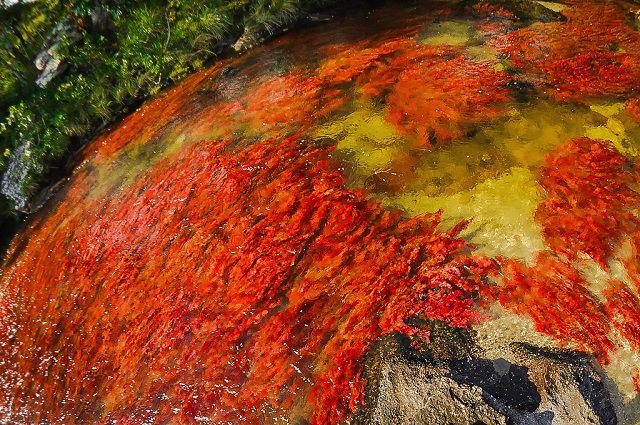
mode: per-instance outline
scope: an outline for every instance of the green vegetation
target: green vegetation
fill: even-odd
[[[19,170],[11,170],[15,196],[0,195],[0,222],[15,210],[29,210],[28,200],[43,183],[51,169],[62,162],[70,151],[80,146],[105,126],[129,111],[142,100],[151,96],[209,62],[239,39],[248,45],[254,43],[259,35],[273,33],[301,18],[306,12],[334,3],[339,0],[79,0],[0,1],[0,173],[5,174],[10,162],[20,162]],[[44,48],[49,48],[50,56],[61,63],[63,72],[42,87],[35,83],[41,73],[33,62]]]

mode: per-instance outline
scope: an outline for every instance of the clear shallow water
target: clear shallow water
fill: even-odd
[[[566,22],[525,22],[507,10],[481,4],[470,9],[454,4],[390,7],[289,34],[240,58],[227,61],[194,76],[133,114],[86,149],[70,181],[14,241],[3,266],[1,312],[0,414],[8,421],[101,422],[288,422],[335,423],[347,420],[363,403],[362,359],[376,338],[396,331],[410,336],[417,344],[426,343],[433,320],[455,327],[474,327],[489,340],[523,340],[576,349],[595,356],[627,402],[637,397],[640,343],[638,181],[640,58],[640,36],[623,3],[580,2],[562,7]],[[415,315],[425,320],[422,328],[408,325]]]

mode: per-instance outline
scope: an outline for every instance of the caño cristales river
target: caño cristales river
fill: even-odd
[[[413,350],[429,347],[432,330],[442,326],[482,333],[506,317],[516,317],[524,330],[516,337],[583,352],[597,360],[624,403],[640,393],[640,176],[637,161],[640,144],[640,35],[624,3],[589,1],[542,3],[563,19],[539,20],[494,2],[393,5],[296,32],[195,75],[144,106],[85,148],[70,179],[14,239],[3,263],[0,294],[0,418],[9,423],[347,423],[366,403],[363,360],[376,341],[388,334],[404,334]]]

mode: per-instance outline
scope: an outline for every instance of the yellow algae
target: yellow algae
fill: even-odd
[[[407,142],[386,119],[383,111],[368,104],[360,104],[355,111],[338,120],[331,122],[319,127],[313,134],[313,138],[329,138],[337,141],[336,148],[337,154],[349,162],[352,173],[352,184],[363,184],[366,178],[389,167],[392,160],[401,152],[406,149]]]
[[[429,26],[420,40],[421,43],[427,45],[464,45],[470,42],[472,38],[472,22],[468,21],[452,21],[454,20],[436,23]]]
[[[498,61],[499,59],[495,51],[483,44],[484,45],[471,46],[466,49],[466,51],[471,58],[481,61]]]
[[[514,163],[513,159],[509,153],[500,150],[495,144],[477,140],[468,140],[447,146],[446,148],[422,153],[420,161],[415,171],[415,179],[410,188],[414,190],[419,190],[431,196],[450,195],[471,188],[480,182],[497,177],[511,167]]]
[[[537,3],[538,3],[546,8],[556,12],[560,12],[568,7],[567,5],[561,3],[545,1],[537,1]]]
[[[602,124],[606,122],[604,117],[583,107],[574,108],[567,106],[558,106],[542,101],[520,110],[513,108],[508,111],[505,118],[482,128],[472,137],[456,142],[441,149],[425,152],[415,152],[420,158],[413,176],[413,181],[406,185],[408,190],[422,192],[431,196],[449,195],[473,188],[476,184],[498,177],[514,166],[524,167],[535,171],[550,152],[570,139],[584,135],[586,126],[593,124]]]
[[[537,168],[551,151],[571,139],[585,135],[585,128],[604,125],[607,119],[601,115],[581,106],[558,105],[545,101],[539,101],[529,106],[511,110],[508,118],[481,129],[473,138],[477,142],[492,143],[513,157],[516,164],[524,167]]]
[[[540,189],[532,172],[526,168],[514,167],[499,178],[486,181],[469,190],[446,196],[430,196],[418,191],[414,192],[406,192],[398,196],[383,198],[383,202],[390,207],[398,207],[412,216],[443,209],[443,225],[452,225],[461,220],[469,219],[473,220],[461,235],[478,247],[478,252],[486,255],[519,258],[530,262],[537,251],[543,250],[543,242],[539,225],[534,220],[535,211],[541,199]]]
[[[315,137],[325,137],[338,140],[352,139],[355,140],[369,140],[375,145],[380,145],[387,146],[392,144],[396,144],[404,139],[396,132],[394,127],[386,120],[382,111],[376,111],[367,107],[355,111],[343,118],[320,127],[315,132]],[[343,142],[343,146],[353,145],[353,141]]]
[[[616,103],[594,104],[589,106],[591,110],[604,116],[605,117],[609,118],[613,117],[617,115],[625,109],[625,102],[614,102]]]
[[[594,139],[599,139],[611,141],[615,143],[619,140],[619,136],[606,126],[594,126],[592,127],[587,127],[585,130],[585,136]]]
[[[358,174],[368,176],[376,172],[389,168],[391,162],[398,153],[398,149],[391,147],[379,148],[354,150],[355,156],[354,161],[358,169]]]
[[[585,128],[585,135],[589,138],[606,140],[610,141],[615,148],[622,154],[629,157],[634,157],[639,155],[637,138],[632,137],[628,137],[625,125],[622,121],[614,118],[608,118],[605,125],[590,127]]]
[[[621,121],[614,118],[609,118],[606,125],[607,127],[608,128],[616,134],[620,136],[626,136],[626,130],[624,125]]]

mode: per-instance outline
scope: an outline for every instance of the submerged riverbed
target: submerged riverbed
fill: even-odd
[[[640,192],[640,33],[627,2],[588,1],[541,3],[545,13],[533,16],[495,2],[394,4],[288,34],[241,57],[224,61],[196,75],[144,106],[86,148],[68,182],[13,240],[3,264],[0,291],[0,419],[8,423],[345,423],[358,415],[367,401],[364,359],[381,336],[401,334],[412,351],[435,350],[434,330],[461,328],[487,359],[503,358],[511,342],[583,352],[601,369],[621,424],[640,419]]]

